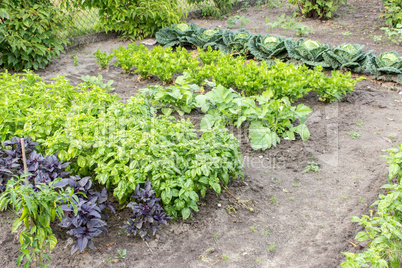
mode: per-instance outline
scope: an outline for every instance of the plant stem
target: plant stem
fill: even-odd
[[[25,147],[24,138],[22,138],[20,139],[22,154],[23,162],[24,174],[27,174],[28,173],[27,168],[27,164],[25,151]],[[28,185],[29,185],[29,182],[27,177],[25,177],[25,184]]]

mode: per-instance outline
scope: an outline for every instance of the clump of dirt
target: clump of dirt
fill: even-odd
[[[387,182],[387,167],[383,158],[384,150],[402,142],[401,130],[402,120],[402,96],[395,85],[364,80],[358,83],[358,87],[341,101],[330,104],[319,102],[314,94],[307,95],[300,102],[309,106],[313,111],[307,122],[311,135],[310,140],[283,141],[276,147],[266,151],[253,151],[250,147],[245,129],[229,129],[239,140],[243,157],[245,180],[234,180],[220,196],[210,192],[200,202],[200,211],[194,214],[193,218],[183,221],[170,222],[169,226],[163,227],[147,245],[139,238],[127,237],[121,228],[129,216],[129,209],[121,210],[107,219],[109,231],[94,240],[97,250],[70,256],[71,240],[62,230],[57,229],[58,245],[51,255],[53,261],[51,267],[255,267],[338,267],[345,259],[341,252],[359,252],[367,245],[353,239],[362,228],[350,221],[350,217],[369,213],[369,207],[383,191],[379,187]],[[303,19],[301,23],[314,26],[314,33],[307,37],[331,45],[346,43],[362,44],[378,53],[394,50],[402,53],[400,46],[391,44],[374,42],[369,34],[380,34],[378,17],[380,9],[380,1],[348,1],[348,5],[339,9],[337,18],[328,22]],[[87,45],[71,51],[54,61],[43,71],[37,72],[46,80],[64,74],[74,84],[80,83],[80,77],[86,75],[97,76],[101,74],[105,80],[114,80],[115,93],[124,101],[136,94],[140,88],[163,83],[154,77],[149,80],[139,80],[137,74],[124,74],[120,68],[112,66],[107,70],[99,70],[93,54],[98,48],[111,54],[113,49],[126,44],[113,39],[104,42]],[[4,267],[15,267],[19,244],[17,235],[10,232],[13,219],[11,212],[2,212],[0,218],[0,264]],[[276,16],[284,13],[290,16],[293,10],[278,8],[254,7],[238,14],[253,21],[245,26],[251,32],[265,34],[265,16],[274,21]],[[201,26],[211,28],[217,26],[225,27],[224,21],[214,20],[191,20]],[[127,249],[126,259],[116,259],[117,250]],[[196,112],[188,116],[196,125],[202,117]],[[303,172],[306,166],[318,164],[319,171]],[[291,33],[276,29],[269,33],[290,37]],[[73,64],[72,55],[78,55],[78,67]],[[349,36],[344,35],[345,30],[351,32]],[[350,133],[358,133],[359,137]]]

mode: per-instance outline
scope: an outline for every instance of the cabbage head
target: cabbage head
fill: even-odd
[[[244,29],[241,29],[236,32],[232,32],[231,30],[224,30],[222,37],[223,37],[223,41],[224,45],[221,49],[228,53],[235,53],[246,54],[247,50],[247,45],[252,36],[248,31]]]
[[[248,48],[250,53],[256,58],[260,60],[269,60],[274,58],[283,59],[288,56],[287,51],[285,45],[285,38],[281,37],[277,37],[269,35],[268,34],[263,36],[259,34],[252,37],[248,42]]]
[[[378,56],[374,56],[372,61],[372,65],[370,71],[373,71],[377,76],[384,75],[397,75],[402,74],[402,59],[400,55],[396,52],[392,51],[390,52],[383,53]]]
[[[329,65],[329,69],[338,70],[342,70],[343,69],[348,70],[359,73],[365,70],[367,65],[371,60],[372,54],[372,50],[367,52],[363,52],[363,46],[356,44],[342,44],[326,51],[323,56],[325,62]]]
[[[310,40],[299,39],[295,43],[287,41],[285,44],[288,53],[290,57],[301,61],[305,64],[309,66],[314,67],[320,65],[325,68],[328,68],[328,65],[324,61],[323,54],[329,49],[329,45],[323,45],[316,41]]]
[[[171,47],[180,45],[181,46],[187,45],[190,44],[189,40],[194,34],[197,30],[198,28],[196,24],[192,23],[188,24],[184,23],[179,23],[181,24],[174,24],[170,27],[167,27],[160,30],[156,33],[156,40],[162,45]]]

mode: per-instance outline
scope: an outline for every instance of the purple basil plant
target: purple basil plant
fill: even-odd
[[[149,239],[149,234],[150,232],[153,236],[159,228],[159,224],[167,225],[167,219],[171,219],[171,217],[167,216],[162,207],[159,203],[160,199],[156,197],[155,191],[151,188],[151,182],[147,180],[144,187],[140,189],[140,185],[138,183],[133,196],[131,197],[137,201],[130,202],[127,206],[133,210],[133,214],[128,221],[126,225],[122,226],[128,234],[139,235],[142,239],[147,240]]]

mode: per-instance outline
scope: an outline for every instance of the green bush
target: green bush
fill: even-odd
[[[326,18],[328,18],[327,19],[332,17],[332,12],[337,10],[338,9],[338,5],[347,3],[346,2],[346,0],[288,0],[288,2],[294,5],[298,5],[299,11],[304,17],[317,19]]]
[[[183,10],[178,4],[177,0],[121,0],[117,1],[103,0],[75,0],[71,3],[75,6],[80,6],[84,8],[98,8],[99,10],[100,21],[96,28],[108,31],[118,31],[123,37],[127,37],[135,39],[139,39],[154,35],[159,29],[169,26],[180,21],[181,17],[185,15]],[[67,6],[70,4],[65,0],[64,0]]]
[[[124,104],[118,101],[118,97],[110,95],[95,84],[91,85],[81,84],[76,87],[70,85],[68,80],[59,77],[52,83],[48,83],[35,74],[30,73],[11,75],[7,73],[0,73],[0,99],[0,134],[3,140],[17,135],[28,136],[42,143],[47,154],[58,152],[59,159],[63,161],[73,159],[73,163],[69,166],[72,173],[83,175],[93,174],[96,180],[114,190],[114,196],[123,204],[133,192],[137,184],[150,180],[157,196],[161,198],[167,213],[176,218],[181,216],[185,219],[189,217],[192,210],[198,211],[197,200],[203,197],[208,189],[212,189],[219,194],[221,190],[221,183],[226,186],[228,181],[241,176],[242,161],[237,139],[222,128],[215,128],[198,136],[194,127],[189,120],[177,120],[173,117],[157,115],[147,99],[141,93]]]
[[[59,56],[60,52],[64,51],[63,45],[67,44],[66,40],[61,39],[58,35],[68,17],[66,14],[62,14],[61,10],[54,6],[50,0],[2,0],[0,4],[0,64],[3,68],[15,70],[44,68],[50,62],[52,58]]]
[[[390,25],[392,27],[396,27],[399,25],[397,24],[402,24],[402,0],[382,0],[384,6],[385,12],[379,16],[384,17],[385,17],[386,21],[386,24]]]
[[[205,17],[211,16],[216,18],[220,18],[223,15],[230,13],[232,10],[232,1],[230,0],[213,0],[214,4],[214,7],[209,4],[206,6],[202,8],[202,15]],[[188,0],[186,1],[190,4],[199,4],[205,2],[207,2],[207,0]]]

